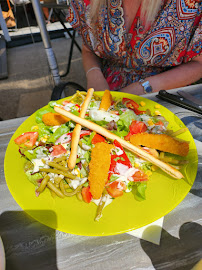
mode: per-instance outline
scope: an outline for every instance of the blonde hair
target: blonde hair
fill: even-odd
[[[152,23],[154,20],[160,8],[162,0],[142,0],[141,17],[141,19],[145,18],[146,25]],[[91,0],[91,15],[92,21],[96,21],[99,11],[102,7],[106,7],[110,1],[111,0]]]

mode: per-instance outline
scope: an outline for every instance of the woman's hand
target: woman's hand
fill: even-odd
[[[105,78],[104,77],[102,72],[100,68],[101,67],[100,58],[93,53],[86,45],[83,45],[82,50],[82,57],[84,69],[86,73],[87,81],[87,89],[92,88],[94,88],[95,91],[103,91],[107,89],[109,90],[109,86]]]

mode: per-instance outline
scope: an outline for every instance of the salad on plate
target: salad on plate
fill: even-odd
[[[45,107],[36,112],[36,125],[13,140],[19,147],[19,152],[25,160],[24,171],[28,179],[36,186],[35,190],[36,196],[43,196],[43,192],[49,192],[53,199],[66,199],[73,196],[85,203],[96,203],[97,209],[94,220],[98,221],[102,216],[104,207],[111,203],[120,196],[127,196],[126,193],[133,192],[136,200],[141,201],[146,199],[147,184],[154,171],[161,169],[173,177],[179,179],[184,177],[180,171],[181,166],[187,162],[185,158],[189,151],[189,143],[178,139],[176,136],[186,131],[186,127],[174,132],[167,128],[169,122],[161,115],[158,104],[153,114],[148,110],[142,110],[146,105],[144,101],[137,103],[131,99],[126,98],[118,99],[112,97],[110,91],[106,90],[102,97],[94,93],[93,89],[89,89],[87,93],[78,91],[72,97],[57,101],[52,101]]]

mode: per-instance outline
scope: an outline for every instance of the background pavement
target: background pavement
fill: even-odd
[[[8,78],[0,81],[0,119],[5,120],[24,116],[28,116],[35,112],[38,109],[44,106],[49,102],[54,84],[52,78],[43,44],[41,41],[33,44],[11,48],[7,48]],[[70,72],[66,77],[62,78],[62,81],[72,81],[77,83],[86,88],[86,80],[83,68],[81,54],[75,45],[73,55]],[[51,40],[52,47],[54,51],[58,64],[60,73],[64,73],[66,70],[71,40],[64,37]],[[77,36],[76,40],[81,46],[81,38]]]

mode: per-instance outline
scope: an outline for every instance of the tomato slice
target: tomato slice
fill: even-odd
[[[145,123],[140,121],[133,120],[129,128],[132,134],[142,133],[146,131],[147,129],[147,127]]]
[[[77,103],[73,104],[72,102],[68,100],[65,100],[62,102],[63,106],[64,106],[68,104],[72,103],[75,107],[80,108],[80,105]]]
[[[27,147],[31,147],[34,146],[37,140],[39,134],[37,133],[39,132],[27,132],[22,134],[14,140],[15,143],[19,145],[23,144]]]
[[[72,102],[68,100],[64,100],[62,103],[64,107],[67,103],[68,104]]]
[[[91,144],[95,144],[101,142],[105,142],[105,138],[102,136],[96,133],[93,138],[91,142],[93,143]]]
[[[53,147],[53,151],[51,152],[51,156],[58,156],[62,154],[64,154],[68,151],[61,145],[54,145]]]
[[[83,187],[82,189],[82,193],[81,191],[84,202],[89,203],[90,203],[92,199],[92,195],[90,191],[90,187],[89,186],[87,187]]]
[[[91,131],[87,130],[81,130],[80,137],[81,139],[83,137],[91,134]]]
[[[125,104],[127,108],[133,110],[137,115],[145,113],[145,111],[141,111],[137,108],[139,108],[139,104],[138,104],[134,101],[130,99],[126,98],[123,98],[122,100],[123,104]]]
[[[127,141],[129,141],[131,136],[134,135],[130,132],[123,138]]]
[[[143,171],[139,170],[140,171],[136,171],[134,175],[132,177],[134,182],[138,182],[147,181],[148,179],[148,177]]]
[[[132,165],[123,148],[121,144],[116,140],[114,140],[114,146],[115,146],[120,149],[118,154],[115,153],[114,155],[112,152],[111,157],[111,162],[108,174],[108,180],[109,180],[112,174],[120,174],[118,175],[124,174],[124,170],[125,171],[132,167]]]
[[[146,124],[144,122],[133,120],[130,126],[129,125],[129,130],[130,130],[128,134],[123,138],[126,140],[130,140],[131,135],[135,134],[142,133],[146,132],[147,128]]]
[[[132,100],[128,98],[123,98],[122,101],[125,105],[129,104],[128,105],[132,107],[130,108],[134,108],[138,109],[139,108],[139,104]]]
[[[114,198],[119,197],[123,195],[123,191],[126,190],[126,186],[125,183],[119,181],[115,181],[106,186],[106,191],[107,189],[108,194]]]
[[[158,121],[155,125],[165,126],[164,125],[164,123],[162,121]]]

